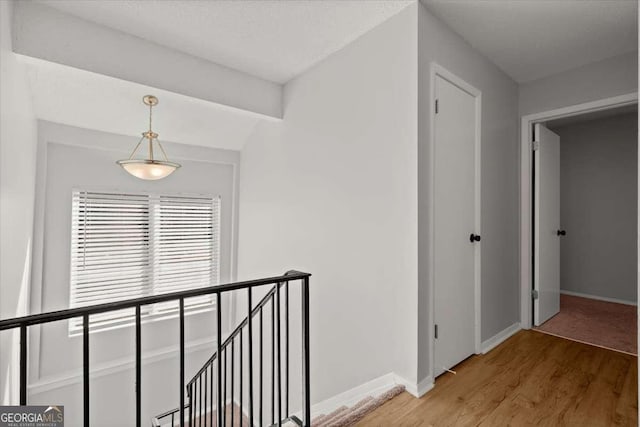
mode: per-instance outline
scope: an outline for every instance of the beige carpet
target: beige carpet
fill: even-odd
[[[363,399],[351,407],[342,406],[327,415],[323,414],[316,417],[312,420],[312,427],[345,427],[353,425],[358,421],[365,417],[369,413],[388,401],[401,393],[405,390],[404,386],[398,385],[375,398],[368,396]]]
[[[228,404],[226,407],[226,419],[224,424],[227,426],[240,427],[248,427],[250,426],[248,418],[243,414],[238,405],[232,405]],[[214,413],[208,412],[200,418],[196,416],[193,421],[195,426],[200,427],[217,427],[217,414],[215,410]],[[231,418],[232,410],[234,419],[233,424],[231,422]],[[189,425],[188,420],[185,424]],[[178,421],[175,425],[179,425]]]
[[[560,312],[543,324],[535,329],[539,331],[585,343],[634,355],[637,355],[637,307],[633,306],[561,294],[560,299]]]
[[[328,414],[322,414],[316,417],[312,421],[312,427],[347,427],[353,425],[377,408],[401,393],[405,390],[404,386],[398,385],[376,397],[368,396],[361,400],[351,407],[342,406]],[[249,422],[246,416],[242,413],[237,405],[227,405],[226,410],[226,425],[231,425],[231,412],[233,409],[234,415],[234,420],[233,427],[249,427]],[[216,412],[213,410],[213,414],[208,413],[200,419],[196,418],[194,421],[196,426],[209,427],[216,427]],[[293,423],[282,424],[285,425],[293,425]]]

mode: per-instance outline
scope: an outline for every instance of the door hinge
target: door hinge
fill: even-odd
[[[532,149],[533,151],[537,151],[538,150],[540,145],[539,141],[534,141],[536,140],[532,141]]]
[[[531,294],[532,298],[533,299],[535,300],[539,298],[539,294],[538,290],[532,290]]]
[[[435,114],[438,114],[439,110],[439,101],[437,98],[435,101]]]
[[[433,329],[435,329],[434,334],[435,339],[439,338],[438,337],[438,326],[439,325],[435,324],[435,328]]]

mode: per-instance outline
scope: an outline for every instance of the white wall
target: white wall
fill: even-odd
[[[12,2],[1,0],[0,5],[0,185],[0,318],[9,318],[26,314],[28,306],[28,289],[30,277],[32,232],[33,223],[36,165],[37,127],[31,104],[31,97],[27,83],[25,71],[12,51],[11,28]],[[0,404],[18,403],[17,389],[18,385],[17,369],[19,365],[16,336],[9,332],[0,333]]]
[[[520,115],[525,115],[607,98],[638,91],[638,55],[636,51],[626,54],[617,56],[520,85],[519,92],[519,109]]]
[[[561,195],[561,227],[567,231],[567,235],[561,238],[561,260],[560,269],[562,290],[632,302],[637,301],[637,247],[638,151],[637,142],[638,128],[637,112],[571,124],[556,128],[549,127],[560,136],[561,175],[560,179]]]
[[[163,144],[170,158],[181,163],[183,167],[170,176],[160,181],[143,181],[129,175],[116,164],[116,160],[127,157],[139,139],[45,122],[39,122],[39,133],[36,236],[31,306],[32,313],[68,308],[69,302],[71,216],[71,195],[74,188],[175,193],[213,194],[221,196],[221,251],[220,272],[222,284],[233,281],[235,274],[238,152],[168,143]],[[70,425],[79,424],[82,416],[81,384],[82,338],[68,336],[68,323],[63,321],[32,328],[30,344],[31,352],[29,402],[47,404],[54,401],[65,405]],[[92,425],[133,425],[135,412],[133,365],[135,346],[133,326],[119,329],[102,331],[90,335],[92,375]],[[152,416],[178,406],[178,319],[174,318],[146,323],[142,326],[143,358],[147,358],[143,368],[143,419],[148,420]],[[214,351],[215,312],[188,315],[185,322],[186,340],[189,353],[185,372],[188,379]],[[232,316],[229,301],[223,301],[223,318],[227,320]],[[122,408],[114,413],[112,407]]]
[[[394,370],[394,351],[400,348],[415,359],[416,325],[405,322],[404,311],[415,314],[417,301],[396,300],[407,289],[417,290],[417,38],[416,5],[412,5],[286,85],[283,123],[260,123],[243,150],[240,192],[239,277],[246,278],[280,274],[292,268],[311,273],[311,394],[315,403]],[[398,335],[398,329],[413,331],[405,335]]]
[[[476,51],[420,3],[419,12],[419,65],[420,69],[419,94],[419,138],[418,153],[419,165],[420,273],[418,338],[419,344],[417,380],[421,381],[429,376],[432,350],[431,341],[432,331],[427,329],[430,308],[429,273],[432,267],[428,262],[429,248],[429,176],[428,145],[430,141],[429,117],[431,113],[429,71],[431,62],[436,62],[482,92],[481,145],[481,233],[482,239],[481,284],[481,334],[484,341],[519,321],[519,289],[518,274],[519,210],[518,167],[519,155],[517,135],[518,89],[516,83],[491,62]],[[411,301],[412,295],[406,295],[407,301]]]

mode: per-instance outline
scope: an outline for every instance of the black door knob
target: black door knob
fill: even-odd
[[[557,235],[560,236],[564,236],[566,235],[566,231],[564,230],[557,230]]]
[[[481,236],[473,234],[471,234],[470,237],[470,242],[479,242],[481,240]]]

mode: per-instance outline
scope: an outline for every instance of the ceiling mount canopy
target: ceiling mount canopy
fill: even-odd
[[[146,180],[156,180],[164,178],[172,173],[182,165],[168,160],[165,150],[158,140],[158,134],[152,131],[152,110],[154,106],[158,105],[158,98],[152,95],[147,95],[143,97],[143,103],[149,107],[149,129],[142,133],[142,137],[127,160],[116,161],[125,171],[138,178]],[[141,159],[133,158],[141,146],[144,140],[148,140],[148,157]],[[159,160],[154,158],[154,142],[158,146],[163,156],[164,160]]]

